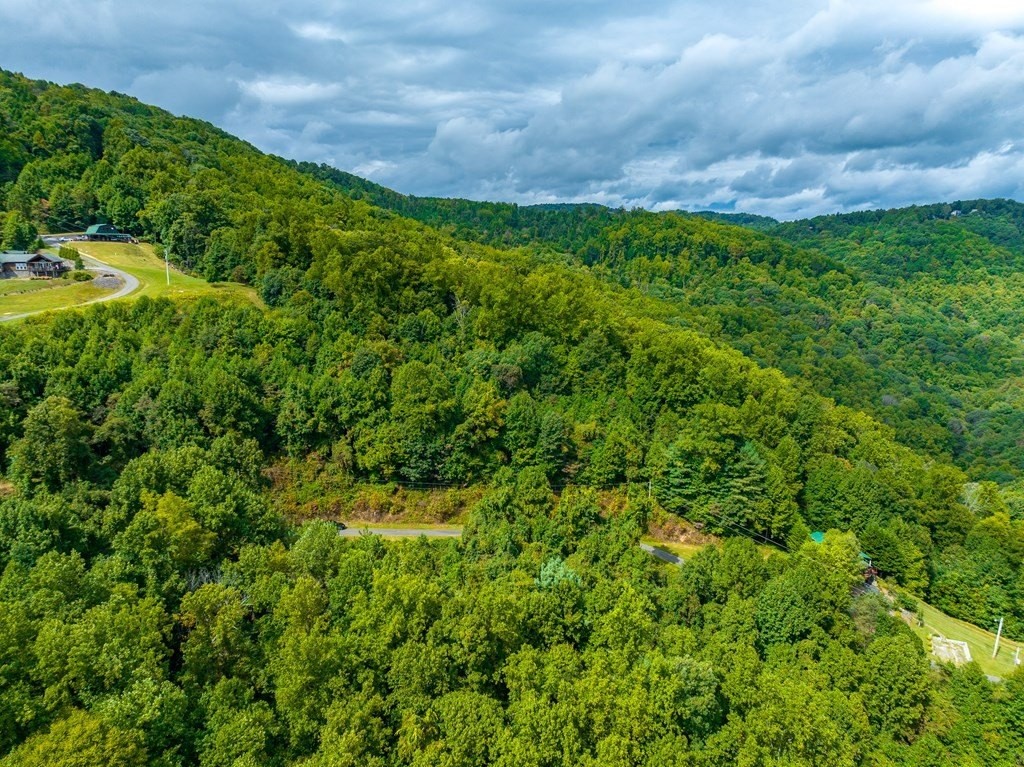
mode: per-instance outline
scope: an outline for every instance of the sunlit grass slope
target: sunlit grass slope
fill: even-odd
[[[164,263],[156,254],[152,245],[145,243],[140,244],[83,242],[73,246],[83,254],[130,273],[140,281],[140,288],[132,293],[132,297],[144,296],[173,298],[212,295],[242,297],[254,303],[261,303],[255,291],[250,287],[235,283],[210,283],[200,278],[187,275],[172,269],[168,286]]]
[[[28,313],[73,307],[112,293],[115,289],[107,289],[96,287],[90,282],[79,283],[62,280],[42,280],[36,281],[11,280],[0,283],[0,318]]]
[[[992,657],[995,640],[995,633],[949,616],[928,604],[919,602],[924,619],[924,626],[911,625],[912,629],[926,642],[926,648],[930,648],[929,640],[932,635],[939,635],[949,639],[966,642],[970,648],[972,658],[986,674],[998,676],[1005,678],[1015,670],[1014,659],[1017,649],[1021,648],[1022,663],[1024,660],[1024,644],[1008,640],[1004,635],[1000,641],[999,651],[996,657]]]

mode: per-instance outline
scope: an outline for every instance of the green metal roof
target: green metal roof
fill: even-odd
[[[90,235],[95,234],[116,234],[120,233],[117,228],[109,224],[103,223],[105,224],[95,224],[88,227],[85,233]]]

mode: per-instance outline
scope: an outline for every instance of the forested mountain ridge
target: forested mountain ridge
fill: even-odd
[[[782,222],[767,216],[709,211],[672,213],[682,217],[693,217],[768,233],[787,242],[844,256],[839,262],[857,267],[870,277],[904,277],[926,269],[949,277],[969,264],[998,274],[1021,270],[1024,253],[1024,203],[1003,199],[978,199],[886,210],[873,210]],[[611,224],[645,212],[611,208],[595,204],[522,205],[451,198],[435,198],[401,194],[376,183],[326,165],[292,162],[293,167],[332,184],[352,197],[438,227],[447,227],[460,238],[498,245],[554,244],[565,250],[584,255],[587,242]],[[868,253],[849,254],[851,243],[860,243]]]
[[[1022,525],[1012,497],[985,483],[965,498],[963,472],[896,443],[890,429],[681,324],[678,304],[641,282],[663,262],[687,279],[679,253],[700,239],[696,269],[731,273],[753,266],[857,281],[834,261],[733,228],[691,219],[633,216],[643,227],[601,234],[622,257],[579,263],[554,247],[501,248],[460,239],[352,198],[198,121],[178,119],[115,94],[48,85],[5,74],[0,92],[7,219],[42,227],[73,223],[105,218],[160,243],[185,269],[256,283],[270,308],[144,299],[0,327],[0,567],[0,751],[4,764],[55,763],[74,756],[94,763],[464,765],[917,763],[951,758],[1010,765],[1020,748],[1021,675],[993,690],[975,668],[930,674],[918,640],[872,598],[850,601],[864,547],[895,582],[981,624],[1005,612],[1009,634],[1021,634]],[[295,530],[269,510],[263,468],[286,458],[315,460],[346,480],[489,485],[460,542],[395,544],[340,540],[329,523]],[[653,501],[736,538],[677,571],[661,569],[635,548]],[[603,520],[592,487],[642,485],[621,515]],[[792,551],[764,558],[744,536],[762,533]],[[842,528],[822,545],[804,544],[809,528]]]
[[[932,454],[948,456],[977,479],[1013,482],[1024,468],[1024,451],[1016,438],[1024,427],[1020,397],[1024,358],[1020,304],[1024,297],[1024,206],[1009,200],[981,200],[832,216],[780,224],[764,217],[720,216],[718,221],[745,225],[766,233],[743,235],[734,228],[705,225],[704,214],[649,213],[583,205],[561,209],[403,196],[340,171],[308,164],[299,167],[354,194],[467,239],[551,249],[605,270],[611,278],[673,303],[681,320],[739,349],[758,362],[810,381],[820,393],[871,414],[895,428],[901,442]]]
[[[969,269],[981,269],[992,274],[1007,274],[1024,269],[1024,204],[1006,199],[979,199],[825,216],[779,224],[772,229],[774,234],[789,241],[839,253],[848,261],[875,275],[899,280],[926,270],[939,278],[949,280]]]
[[[920,349],[919,361],[931,358],[930,366],[908,359],[905,363],[925,384],[914,408],[919,412],[933,409],[932,421],[944,419],[954,439],[953,452],[972,473],[1005,482],[1020,476],[1022,458],[1018,436],[1024,427],[1021,417],[1021,369],[1024,320],[1019,310],[1024,293],[1024,205],[1011,200],[972,200],[944,204],[832,216],[780,225],[772,233],[802,247],[811,247],[852,267],[886,289],[892,301],[892,311],[905,315],[898,343],[912,343]],[[941,396],[928,397],[929,390]]]

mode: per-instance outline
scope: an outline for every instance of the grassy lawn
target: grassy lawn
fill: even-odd
[[[17,281],[22,290],[15,292],[13,279],[0,284],[0,317],[38,311],[71,307],[112,293],[115,290],[95,287],[91,282],[78,283],[64,280],[42,281]]]
[[[920,604],[924,617],[924,626],[920,627],[915,624],[910,627],[924,640],[926,648],[930,650],[929,640],[931,635],[937,634],[949,639],[966,642],[970,648],[972,658],[980,667],[984,673],[1005,678],[1014,671],[1014,656],[1018,647],[1024,647],[1021,643],[1008,640],[1003,636],[1001,640],[998,655],[994,660],[992,654],[996,634],[952,617],[921,601]],[[1021,652],[1022,663],[1024,663],[1024,648]]]
[[[70,244],[84,256],[89,256],[130,273],[140,281],[140,288],[130,296],[171,297],[192,297],[210,295],[241,297],[253,303],[261,304],[254,288],[235,283],[210,283],[202,279],[171,270],[170,285],[167,284],[164,262],[155,253],[152,245],[144,243],[137,245],[124,243],[76,242]]]
[[[65,287],[73,283],[66,281],[32,280],[15,279],[0,280],[0,297],[8,295],[26,293],[55,288],[56,287]]]

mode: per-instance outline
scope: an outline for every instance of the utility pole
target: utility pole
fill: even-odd
[[[997,655],[1001,633],[1003,626],[1003,619],[1001,616],[999,623],[993,652],[992,656],[993,660]]]
[[[167,253],[165,248],[165,268],[167,285],[170,286],[170,278],[169,263]]]
[[[1020,657],[1020,653],[1021,649],[1019,646],[1016,650],[1014,664],[1015,662],[1015,666],[1017,666],[1021,665]]]

